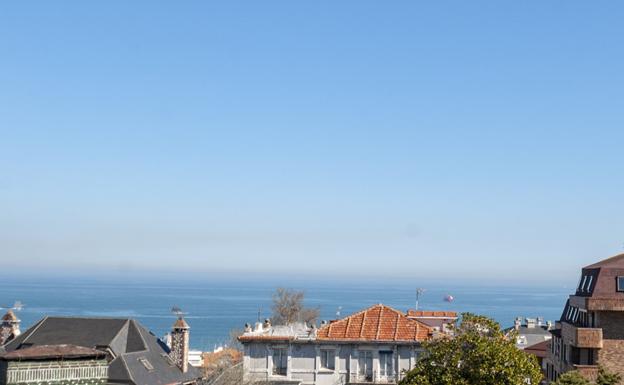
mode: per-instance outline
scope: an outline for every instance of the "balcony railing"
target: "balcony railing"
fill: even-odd
[[[396,384],[404,377],[400,374],[391,374],[393,375],[379,374],[378,372],[374,372],[365,375],[361,374],[356,374],[352,373],[349,377],[349,383],[352,384]]]

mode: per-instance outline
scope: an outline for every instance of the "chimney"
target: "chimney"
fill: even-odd
[[[522,321],[520,317],[517,317],[514,322],[514,328],[517,332],[520,328],[522,323]]]
[[[270,319],[265,319],[263,326],[263,329],[266,330],[267,330],[271,328],[271,323]]]
[[[182,316],[179,316],[172,328],[171,337],[171,351],[170,355],[175,364],[179,367],[184,374],[188,371],[189,339],[189,334],[190,327],[183,318]]]
[[[248,333],[252,332],[252,328],[250,324],[248,323],[246,323],[244,328],[244,332],[247,333]]]

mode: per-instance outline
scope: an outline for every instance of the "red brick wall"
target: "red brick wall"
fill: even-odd
[[[607,370],[621,374],[624,378],[624,340],[603,340],[603,348],[599,350],[598,364],[606,368]],[[624,380],[620,383],[624,385]]]

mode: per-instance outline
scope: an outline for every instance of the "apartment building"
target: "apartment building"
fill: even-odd
[[[323,323],[319,329],[312,325],[298,324],[283,326],[272,326],[268,320],[263,324],[258,323],[253,329],[249,324],[244,334],[238,338],[244,346],[243,366],[245,381],[260,381],[272,384],[304,384],[323,385],[380,383],[395,384],[400,380],[404,372],[412,368],[422,351],[421,343],[433,337],[432,328],[417,320],[408,317],[407,314],[384,305],[378,304],[342,319]]]
[[[550,344],[545,362],[547,381],[555,381],[562,373],[572,370],[577,370],[589,379],[595,379],[600,365],[608,370],[624,375],[624,304],[624,253],[588,266],[584,267],[575,294],[571,295],[566,303],[560,320],[552,332],[553,337]]]

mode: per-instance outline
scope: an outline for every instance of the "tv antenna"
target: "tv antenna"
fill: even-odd
[[[5,306],[7,305],[0,306],[0,309],[5,309],[10,310],[21,311],[25,305],[18,300],[18,301],[15,302],[13,306]]]
[[[419,305],[420,297],[425,294],[426,289],[422,288],[417,288],[416,293],[416,305],[415,310],[419,310]]]
[[[336,317],[339,318],[341,315],[341,311],[343,307],[342,306],[338,306],[336,313]]]
[[[177,316],[178,318],[182,318],[184,315],[188,314],[188,313],[181,311],[183,310],[179,307],[174,305],[171,309],[171,312]]]

